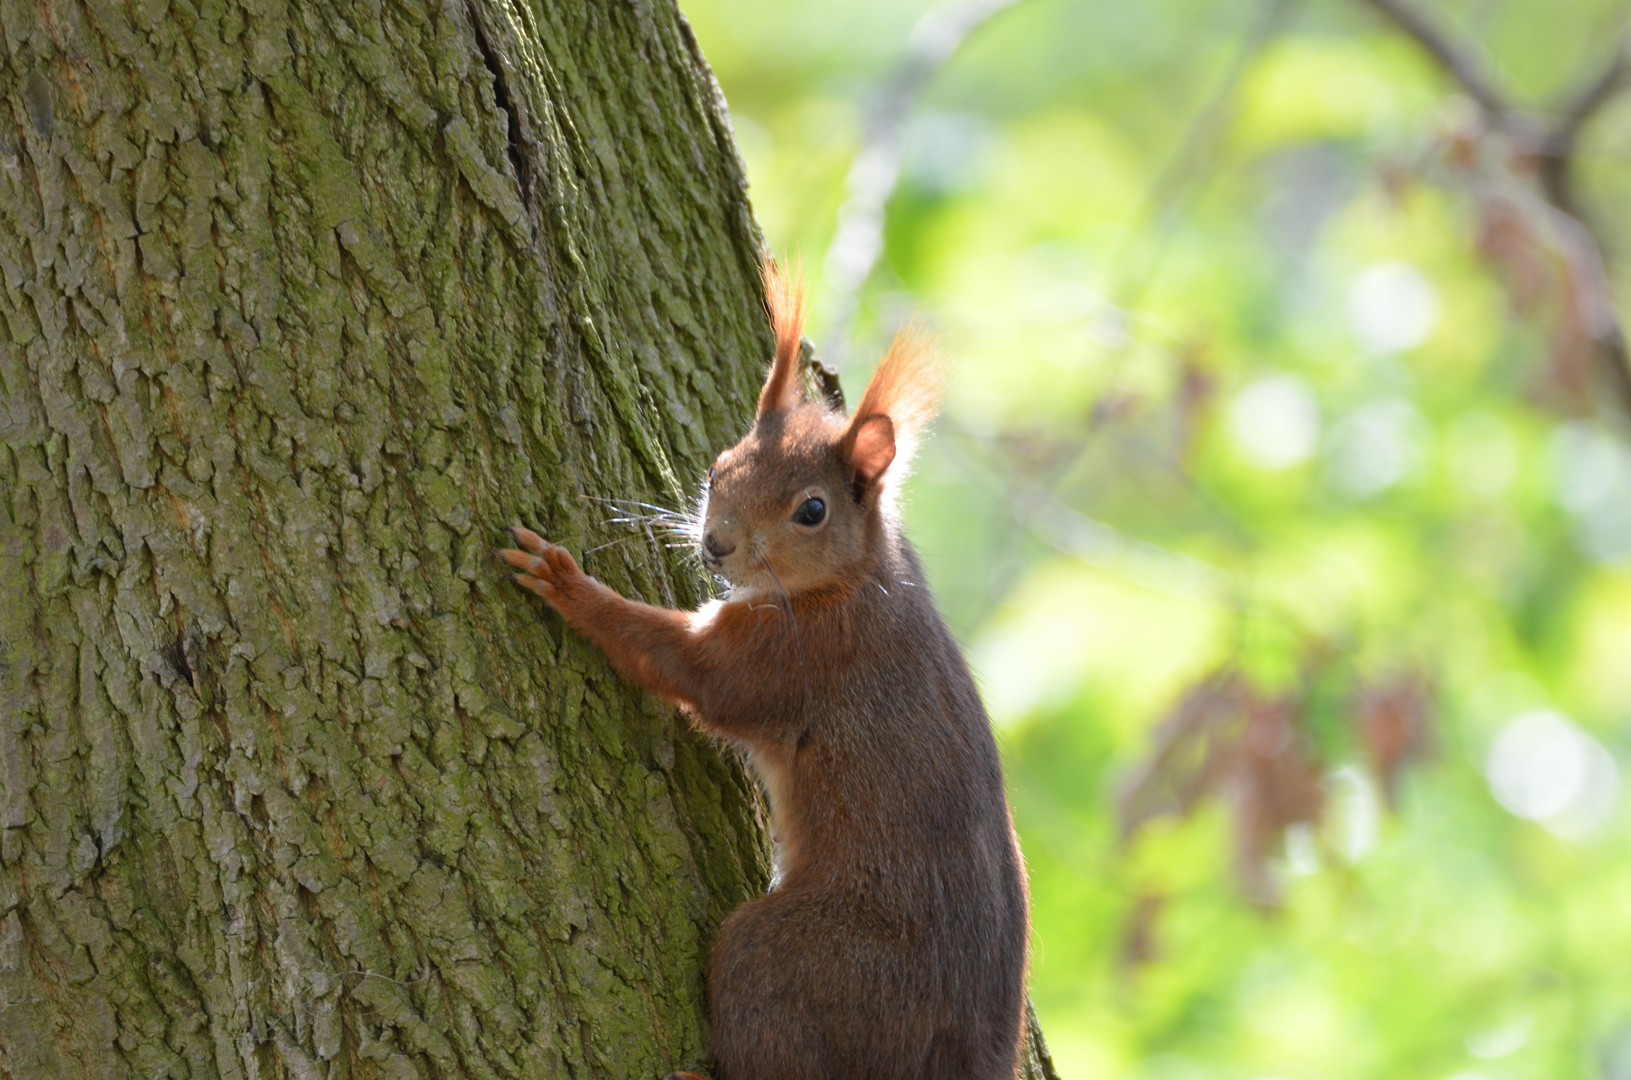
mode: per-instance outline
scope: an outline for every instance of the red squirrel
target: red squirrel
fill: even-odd
[[[746,751],[770,803],[778,873],[769,894],[738,906],[719,930],[708,977],[715,1075],[722,1080],[1012,1080],[1022,1035],[1027,936],[1027,893],[990,723],[962,653],[931,599],[917,555],[901,533],[893,497],[917,439],[936,410],[939,388],[923,340],[909,331],[894,340],[851,418],[825,403],[801,401],[797,370],[803,323],[802,287],[767,262],[764,284],[777,347],[751,431],[708,469],[699,545],[702,561],[729,584],[728,597],[687,613],[628,600],[582,572],[566,550],[521,527],[511,531],[520,548],[496,553],[519,571],[513,579],[548,600],[571,626],[601,647],[622,674],[682,707],[699,728]]]

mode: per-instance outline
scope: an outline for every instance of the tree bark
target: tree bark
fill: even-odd
[[[617,495],[673,504],[747,414],[770,342],[756,295],[757,236],[716,89],[684,24],[669,5],[472,4],[3,4],[0,145],[0,347],[4,400],[0,757],[0,1062],[9,1076],[654,1076],[703,1058],[705,957],[714,924],[765,883],[764,850],[744,776],[503,580],[487,555],[512,520],[533,522],[580,551],[629,535],[586,560],[617,588],[683,605],[699,599],[697,578],[652,539],[601,524],[615,513],[586,496]]]
[[[503,578],[488,558],[505,525],[523,520],[584,555],[587,569],[623,592],[682,607],[702,599],[702,582],[657,536],[617,525],[599,496],[678,505],[715,451],[742,433],[771,345],[756,278],[760,244],[720,95],[684,22],[667,0],[252,0],[7,0],[0,4],[0,831],[0,1077],[651,1077],[706,1062],[705,961],[716,923],[769,877],[758,796],[738,765],[611,673],[601,656]]]

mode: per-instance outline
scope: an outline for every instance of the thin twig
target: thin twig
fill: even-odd
[[[847,198],[840,210],[838,229],[824,259],[827,295],[824,309],[831,320],[827,348],[829,362],[842,369],[848,352],[848,338],[859,304],[859,295],[882,253],[885,205],[897,186],[907,124],[924,86],[976,29],[1020,0],[944,0],[919,18],[908,38],[905,56],[886,80],[871,109],[862,146],[851,165],[846,181]]]
[[[1140,230],[1130,235],[1111,284],[1111,305],[1121,313],[1131,313],[1157,273],[1185,209],[1203,189],[1232,117],[1238,89],[1260,55],[1291,21],[1302,0],[1265,0],[1218,86],[1210,94],[1185,131],[1177,149],[1152,186],[1140,218],[1154,225],[1154,239],[1145,243]],[[1144,254],[1136,266],[1131,253],[1136,250]]]
[[[1100,521],[1088,517],[1059,501],[1052,493],[1040,488],[1012,491],[1008,507],[1039,538],[1058,551],[1129,582],[1185,600],[1212,606],[1231,607],[1230,598],[1241,593],[1240,585],[1219,567],[1128,535]]]
[[[957,443],[981,438],[961,428],[962,440],[942,439],[942,444],[972,467],[968,470],[1003,500],[1010,521],[1058,552],[1070,556],[1112,576],[1173,597],[1214,607],[1239,608],[1245,585],[1222,568],[1129,535],[1066,505],[1042,483],[1024,483],[1009,469],[995,482],[980,469],[969,447]],[[942,427],[958,428],[954,421],[942,420]]]

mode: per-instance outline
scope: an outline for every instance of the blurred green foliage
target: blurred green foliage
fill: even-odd
[[[998,726],[1033,887],[1033,996],[1066,1078],[1631,1079],[1631,832],[1619,777],[1631,745],[1631,463],[1624,406],[1579,338],[1580,277],[1522,153],[1492,138],[1440,67],[1360,0],[1248,3],[1243,0],[1021,0],[980,27],[931,75],[898,130],[899,170],[852,322],[832,246],[877,109],[929,4],[921,0],[687,0],[684,6],[729,101],[757,212],[773,247],[806,259],[817,353],[840,358],[852,400],[886,337],[915,313],[938,334],[953,371],[945,416],[911,486],[910,524],[946,613],[967,644]],[[1153,759],[1163,717],[1218,670],[1285,710],[1322,798],[1317,814],[1253,825],[1242,811],[1254,773],[1223,774],[1186,813],[1157,816],[1125,838],[1117,801]],[[1423,1],[1524,102],[1540,108],[1607,63],[1623,5],[1605,0]],[[1605,253],[1631,248],[1631,93],[1594,116],[1573,156],[1579,192]],[[1430,740],[1392,748],[1409,761],[1391,811],[1378,778],[1375,697],[1389,686],[1426,687]],[[1241,879],[1241,836],[1256,827],[1272,842],[1256,891]]]

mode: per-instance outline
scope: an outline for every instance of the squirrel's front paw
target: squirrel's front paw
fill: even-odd
[[[567,550],[549,542],[532,531],[520,526],[514,526],[509,531],[514,540],[526,550],[507,549],[497,550],[493,554],[521,571],[511,576],[516,582],[550,600],[555,600],[561,587],[570,579],[582,573]]]

